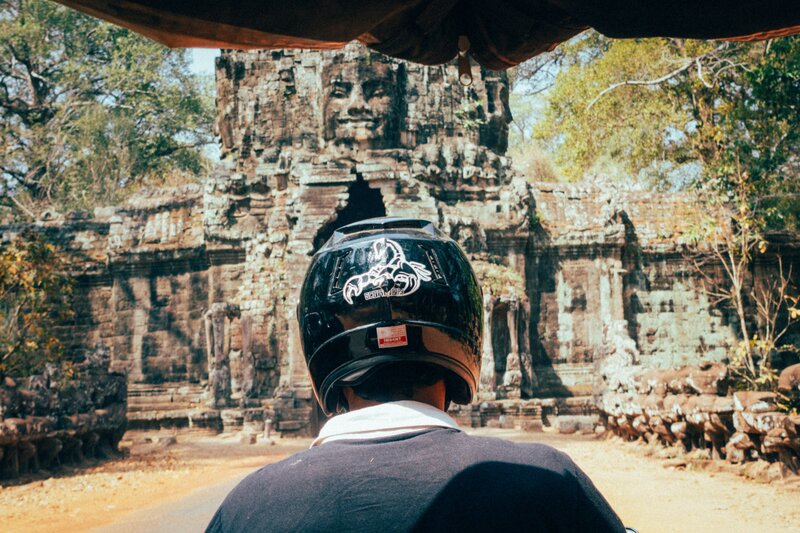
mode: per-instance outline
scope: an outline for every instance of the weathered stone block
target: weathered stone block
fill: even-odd
[[[769,392],[745,391],[738,391],[733,394],[734,407],[736,411],[748,411],[752,413],[761,413],[774,411],[776,407],[776,397],[775,393]]]
[[[552,421],[552,425],[559,433],[568,434],[579,432],[589,431],[593,432],[595,426],[599,421],[599,416],[595,415],[564,415],[555,417]],[[624,424],[628,424],[627,418]]]
[[[543,423],[539,420],[523,420],[521,425],[521,429],[526,432],[543,432]]]

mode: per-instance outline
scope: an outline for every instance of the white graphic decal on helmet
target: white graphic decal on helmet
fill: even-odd
[[[402,249],[398,243],[390,239],[380,238],[374,242],[367,258],[371,264],[379,263],[369,269],[366,273],[354,275],[347,280],[343,288],[343,296],[346,302],[352,305],[354,297],[364,294],[365,301],[381,297],[397,297],[410,295],[418,290],[422,281],[430,281],[432,274],[424,265],[418,262],[407,260]]]

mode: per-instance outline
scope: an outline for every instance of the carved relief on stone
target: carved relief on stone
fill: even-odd
[[[301,52],[292,50],[251,52],[225,51],[217,63],[218,120],[217,129],[221,137],[223,158],[234,159],[235,169],[249,179],[279,173],[296,180],[310,174],[319,182],[327,175],[341,183],[336,168],[349,173],[353,163],[371,163],[387,157],[406,166],[421,158],[440,170],[436,175],[467,182],[506,179],[508,166],[503,157],[510,114],[508,107],[507,81],[504,74],[479,71],[479,81],[469,88],[459,85],[456,66],[428,67],[408,64],[374,53],[354,44],[335,51]],[[427,159],[417,148],[429,145],[437,154]]]
[[[516,298],[510,300],[507,305],[506,315],[507,313],[506,322],[508,327],[510,344],[508,353],[506,357],[506,362],[505,371],[503,377],[503,386],[507,397],[520,397],[522,381],[522,377],[520,356],[518,348],[518,301]]]
[[[485,291],[483,295],[483,327],[484,333],[480,375],[479,390],[477,396],[479,400],[491,400],[496,398],[496,376],[494,352],[492,342],[492,329],[491,318],[494,307],[494,299],[490,291]]]
[[[486,235],[479,222],[473,219],[460,219],[453,217],[450,221],[449,236],[458,243],[466,253],[477,253],[486,249]]]
[[[206,336],[206,343],[208,359],[209,393],[209,404],[213,407],[224,407],[230,403],[231,395],[231,378],[229,353],[230,349],[230,326],[226,327],[226,320],[229,322],[241,316],[239,306],[235,304],[221,303],[213,303],[204,315]]]
[[[533,372],[527,339],[521,345],[519,339],[527,337],[529,326],[529,304],[526,298],[513,295],[494,296],[488,288],[484,288],[484,334],[479,391],[478,398],[482,400],[501,398],[510,398],[531,397],[536,383],[536,378]]]
[[[335,154],[343,146],[367,149],[395,148],[399,146],[399,129],[405,91],[403,76],[404,65],[371,55],[369,64],[364,60],[325,63],[321,69],[323,86],[322,95],[323,135],[329,150]]]
[[[252,333],[252,319],[248,314],[241,317],[240,323],[242,331],[242,344],[241,367],[242,378],[240,386],[243,398],[252,398],[258,395],[258,388],[256,380],[256,364],[253,352]]]
[[[518,330],[519,352],[521,379],[520,389],[522,396],[528,398],[533,397],[539,386],[538,379],[534,371],[532,357],[530,348],[531,340],[531,306],[530,301],[527,297],[519,303]]]

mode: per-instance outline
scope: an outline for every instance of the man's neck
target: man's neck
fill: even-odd
[[[398,401],[403,400],[410,400],[415,401],[429,405],[445,412],[446,394],[446,386],[442,379],[431,385],[425,386],[415,387],[412,397],[408,398],[397,398]],[[342,391],[348,403],[348,411],[352,411],[380,404],[381,402],[360,397],[352,387],[343,387]]]

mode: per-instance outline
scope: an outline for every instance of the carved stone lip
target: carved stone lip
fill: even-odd
[[[366,117],[343,117],[341,118],[337,118],[336,122],[340,124],[373,125],[378,124],[378,119],[374,118]]]

